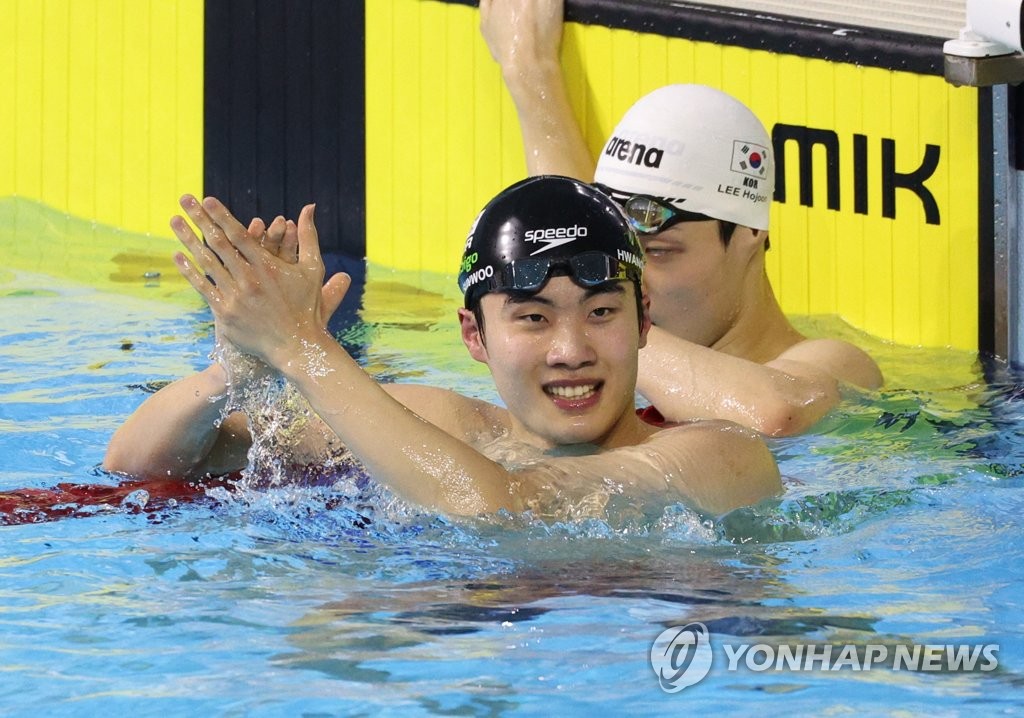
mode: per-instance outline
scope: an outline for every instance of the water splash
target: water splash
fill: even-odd
[[[222,419],[235,412],[242,412],[246,417],[252,441],[247,457],[247,464],[236,487],[242,491],[253,489],[322,483],[337,474],[346,474],[360,467],[356,459],[316,414],[296,388],[280,374],[255,357],[240,352],[232,346],[218,341],[211,358],[224,366],[227,374],[227,400],[222,413]]]

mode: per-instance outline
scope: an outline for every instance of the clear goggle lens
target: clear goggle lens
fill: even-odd
[[[514,260],[502,270],[501,279],[492,285],[492,290],[536,291],[544,284],[554,268],[560,266],[566,268],[570,276],[581,286],[592,287],[608,281],[630,279],[638,282],[641,273],[633,265],[621,261],[602,252],[593,251],[583,253],[567,259],[525,258]]]
[[[667,223],[674,223],[680,219],[673,220],[681,215],[675,208],[646,196],[636,195],[631,197],[622,205],[626,216],[635,231],[645,234],[655,233],[663,229]]]
[[[631,195],[600,184],[594,184],[597,188],[607,194],[620,205],[626,217],[635,231],[640,234],[653,234],[664,230],[679,222],[698,221],[707,221],[713,219],[705,215],[687,211],[673,205],[665,200],[646,195]]]

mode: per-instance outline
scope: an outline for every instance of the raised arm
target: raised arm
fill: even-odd
[[[106,470],[139,478],[174,478],[189,479],[226,473],[243,468],[251,441],[245,417],[237,413],[224,417],[228,396],[228,373],[220,363],[214,363],[205,370],[167,385],[143,402],[113,434],[102,464]],[[260,218],[253,219],[247,230],[253,238],[258,238],[275,253],[281,253],[287,258],[294,253],[294,230],[290,242],[285,242],[288,227],[283,217],[277,217],[268,228]]]
[[[205,370],[167,385],[143,402],[113,434],[102,465],[106,470],[139,478],[173,478],[190,479],[210,475],[220,475],[245,468],[251,438],[246,417],[237,411],[225,417],[224,412],[228,397],[228,371],[219,363],[214,363]],[[246,231],[251,239],[285,262],[294,264],[297,260],[297,230],[293,222],[277,217],[268,227],[259,217],[253,220]],[[337,285],[328,284],[321,289],[325,317],[329,318],[341,303],[345,291]],[[255,381],[261,377],[252,374],[244,380]]]
[[[596,164],[587,146],[581,129],[570,104],[559,55],[563,28],[563,0],[480,0],[481,31],[493,57],[500,65],[503,79],[515,105],[519,121],[529,175],[554,174],[569,176],[588,182],[592,181]]]
[[[638,389],[671,422],[697,417],[727,419],[770,436],[785,436],[799,433],[811,427],[838,403],[840,381],[867,388],[876,388],[881,385],[881,376],[876,365],[864,352],[850,344],[834,340],[808,340],[796,345],[773,360],[763,364],[736,357],[689,342],[654,327],[649,334],[647,346],[641,351]]]
[[[244,467],[250,439],[244,416],[236,413],[221,422],[228,392],[226,372],[220,364],[213,364],[205,370],[167,385],[151,396],[120,426],[111,439],[103,463],[103,469],[139,478],[197,478],[207,475],[221,475]]]
[[[180,270],[211,306],[222,335],[241,350],[258,357],[288,378],[325,422],[377,479],[411,502],[446,512],[465,514],[519,508],[509,488],[509,472],[461,440],[406,408],[367,375],[323,327],[321,287],[324,272],[314,225],[312,205],[303,208],[298,225],[299,258],[297,264],[284,263],[251,240],[222,204],[210,198],[201,205],[195,198],[185,198],[183,207],[205,236],[210,248],[204,246],[180,217],[171,226],[195,259],[175,255]],[[347,287],[348,275],[338,274],[327,284]]]

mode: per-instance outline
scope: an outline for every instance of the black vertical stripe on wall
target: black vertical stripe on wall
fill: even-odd
[[[1000,319],[996,313],[995,282],[995,262],[994,189],[993,185],[994,171],[992,154],[994,145],[993,128],[993,98],[991,88],[979,88],[978,95],[978,262],[978,349],[981,353],[1006,355],[1007,347],[996,347],[996,322]]]
[[[255,167],[255,187],[259,187],[256,205],[274,213],[285,213],[286,202],[285,185],[281,177],[286,160],[286,150],[281,138],[286,122],[286,73],[281,71],[286,44],[282,41],[285,24],[285,2],[258,0],[251,17],[259,17],[260,23],[254,23],[249,38],[259,47],[254,62],[257,71],[247,77],[238,78],[239,84],[248,85],[247,94],[261,98],[260,119],[257,125],[254,147],[258,148],[260,161]],[[260,87],[250,86],[253,78],[259,78]],[[224,0],[208,0],[208,3]]]
[[[314,201],[322,249],[359,258],[365,256],[364,4],[355,0],[207,0],[205,7],[204,70],[204,192],[222,198],[241,220],[259,215],[268,221],[280,213],[294,219],[303,205]]]
[[[1009,155],[1012,159],[1014,169],[1018,171],[1024,170],[1024,90],[1018,85],[1007,85],[1008,99],[1008,108],[1009,138],[1010,144]]]

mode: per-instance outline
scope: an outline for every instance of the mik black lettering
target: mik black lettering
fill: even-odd
[[[833,131],[778,123],[773,129],[772,140],[776,161],[776,185],[774,199],[785,204],[787,197],[785,163],[785,151],[787,143],[796,141],[798,148],[800,192],[800,205],[814,207],[814,149],[819,146],[825,152],[826,186],[826,201],[828,209],[840,211],[840,144],[838,135]],[[937,169],[941,153],[940,147],[927,143],[920,166],[911,172],[898,172],[895,165],[895,140],[884,137],[881,141],[881,215],[891,219],[896,219],[896,189],[907,189],[914,193],[922,203],[926,224],[941,224],[941,214],[934,196],[924,184]],[[853,181],[853,211],[858,214],[869,214],[868,182],[869,176],[868,137],[855,133],[852,137]]]
[[[835,131],[815,129],[794,125],[776,124],[773,129],[772,140],[776,161],[776,185],[774,197],[778,202],[786,203],[785,166],[785,144],[790,141],[797,142],[799,152],[800,204],[804,206],[813,206],[813,151],[815,146],[822,146],[825,150],[827,178],[827,207],[832,210],[840,210],[839,155],[839,141]]]
[[[917,169],[909,173],[898,173],[895,168],[895,140],[884,138],[882,142],[882,213],[885,218],[896,218],[895,192],[897,188],[909,189],[919,197],[924,207],[927,224],[940,224],[940,215],[938,205],[932,193],[924,186],[924,182],[935,172],[939,162],[940,150],[939,146],[928,144],[925,148],[925,154],[921,164]]]

